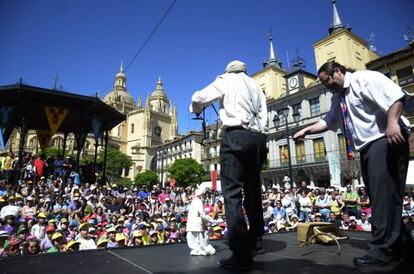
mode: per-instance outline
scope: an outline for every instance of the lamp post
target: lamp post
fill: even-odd
[[[280,108],[281,114],[284,118],[285,126],[285,132],[287,144],[288,157],[288,161],[289,177],[292,183],[293,183],[293,175],[291,158],[290,147],[290,143],[289,128],[288,121],[289,109],[290,108],[286,107],[281,109]],[[279,114],[275,114],[273,118],[273,122],[275,127],[275,131],[280,126],[281,118],[280,120]],[[297,126],[298,123],[300,118],[300,114],[299,112],[295,110],[292,115]]]
[[[158,154],[161,158],[161,186],[164,187],[163,176],[163,171],[164,167],[163,165],[164,157],[166,154],[166,152],[164,148],[160,148],[162,149],[158,151]]]

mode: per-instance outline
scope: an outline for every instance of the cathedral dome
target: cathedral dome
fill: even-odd
[[[160,78],[159,78],[157,82],[156,88],[152,93],[150,97],[150,99],[166,99],[168,101],[167,95],[163,89],[163,84]]]
[[[135,107],[135,103],[133,97],[128,92],[126,86],[126,76],[124,72],[123,65],[121,62],[120,72],[116,74],[116,77],[113,90],[105,96],[103,101],[108,104],[116,106],[120,106],[124,105],[125,107],[125,111],[127,112]]]
[[[127,105],[135,105],[133,97],[127,92],[122,90],[115,89],[109,93],[105,96],[103,101],[106,103],[117,102],[123,102]]]

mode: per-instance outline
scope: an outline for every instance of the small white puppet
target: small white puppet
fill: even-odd
[[[207,223],[215,221],[209,216],[205,214],[203,202],[202,197],[206,190],[206,187],[200,187],[195,191],[195,195],[189,207],[188,214],[186,230],[187,232],[187,244],[191,250],[190,254],[195,256],[200,255],[204,256],[211,255],[215,254],[216,250],[209,242],[209,238],[207,230]]]

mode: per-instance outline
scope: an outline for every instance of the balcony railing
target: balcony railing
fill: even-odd
[[[328,162],[328,158],[327,154],[318,155],[312,154],[306,154],[299,157],[291,157],[292,165],[293,166],[311,164],[315,164],[326,163]],[[269,168],[273,168],[288,167],[288,158],[281,158],[283,159],[278,159],[270,160],[269,163]],[[337,150],[332,152],[338,156],[339,154],[339,161],[343,161],[347,159],[346,153],[343,151],[339,151]],[[356,160],[360,159],[359,158],[359,154],[357,153],[354,155]]]
[[[401,78],[403,79],[399,79],[399,85],[402,87],[406,86],[410,84],[413,84],[414,82],[414,75],[410,75],[412,76]]]
[[[203,160],[218,158],[219,157],[219,153],[202,153],[201,158]]]

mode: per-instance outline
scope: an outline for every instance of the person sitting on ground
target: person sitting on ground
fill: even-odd
[[[90,224],[88,223],[84,223],[79,226],[79,237],[76,241],[80,242],[79,250],[86,250],[93,249],[97,249],[97,247],[93,239],[89,237],[89,231]]]
[[[315,203],[315,207],[318,211],[318,212],[322,214],[322,219],[323,221],[327,221],[329,217],[329,214],[331,210],[331,206],[332,202],[331,197],[328,195],[326,195],[326,189],[324,188],[320,188],[320,193]]]
[[[274,221],[270,221],[269,224],[269,232],[267,233],[274,234],[272,233],[277,233],[276,223]]]
[[[55,232],[52,236],[51,241],[52,239],[52,245],[53,245],[49,250],[48,248],[47,253],[51,253],[64,252],[66,251],[65,239],[62,233],[58,232]]]
[[[120,246],[116,240],[116,231],[115,227],[111,226],[111,227],[107,229],[107,247],[108,249],[112,248],[116,248]]]

